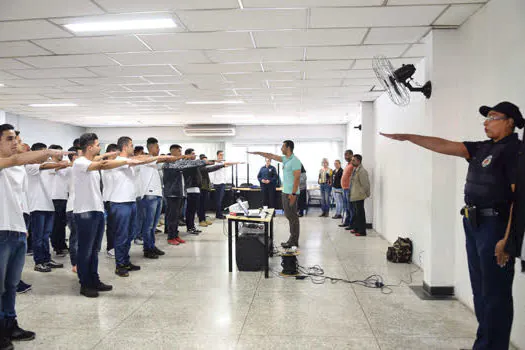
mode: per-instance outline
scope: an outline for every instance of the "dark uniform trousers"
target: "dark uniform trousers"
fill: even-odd
[[[496,243],[504,238],[507,220],[498,216],[479,216],[477,229],[473,227],[468,220],[464,218],[464,227],[466,235],[466,247],[471,284],[473,292],[475,311],[478,322],[477,338],[473,350],[488,349],[508,349],[513,317],[513,304],[512,289],[514,274],[514,259],[510,259],[503,268],[498,265],[494,254]]]

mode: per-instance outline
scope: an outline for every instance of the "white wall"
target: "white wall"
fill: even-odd
[[[405,132],[438,136],[460,140],[481,140],[486,138],[479,118],[478,107],[483,104],[493,105],[502,100],[512,101],[525,110],[525,86],[522,81],[525,58],[525,46],[522,41],[525,36],[525,2],[521,0],[492,0],[457,31],[450,33],[435,32],[431,56],[424,63],[434,82],[435,93],[430,103],[423,101],[421,96],[413,94],[413,101],[408,108],[400,108],[391,104],[386,95],[375,101],[375,121],[377,130],[388,132]],[[472,294],[468,274],[464,235],[459,210],[463,204],[462,193],[468,164],[464,160],[451,158],[447,161],[426,151],[409,144],[393,142],[376,136],[375,141],[376,162],[375,166],[374,223],[378,231],[391,241],[401,234],[411,233],[415,244],[416,260],[418,252],[432,249],[435,245],[447,247],[447,252],[453,252],[454,269],[450,270],[434,271],[438,275],[452,275],[456,296],[472,308]],[[525,349],[525,274],[521,274],[518,263],[514,287],[515,314],[512,341],[519,348]],[[433,241],[441,226],[453,231],[446,246],[442,241]],[[430,265],[435,269],[440,257],[423,253],[424,270]],[[506,23],[494,26],[488,23]]]
[[[16,129],[21,131],[21,135],[24,142],[30,145],[37,142],[42,142],[48,145],[55,144],[61,145],[65,149],[71,147],[74,139],[78,138],[81,134],[85,132],[85,128],[74,126],[67,124],[53,122],[40,119],[32,118],[6,113],[6,122],[13,125]]]

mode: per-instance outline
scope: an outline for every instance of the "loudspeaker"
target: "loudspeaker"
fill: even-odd
[[[239,271],[259,271],[263,269],[265,260],[267,257],[268,252],[265,253],[264,244],[264,235],[258,234],[243,234],[238,237],[236,244],[236,262]]]

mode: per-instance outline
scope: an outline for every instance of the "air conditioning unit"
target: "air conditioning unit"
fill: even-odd
[[[184,127],[183,131],[186,136],[197,137],[218,137],[235,136],[236,130],[234,126],[230,125],[190,125]]]

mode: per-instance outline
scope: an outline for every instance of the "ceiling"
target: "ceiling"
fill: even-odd
[[[175,125],[205,123],[262,124],[323,123],[342,123],[350,119],[360,101],[373,101],[382,93],[371,68],[371,57],[380,54],[392,58],[394,65],[418,62],[424,54],[422,40],[434,26],[460,26],[487,1],[480,0],[45,0],[1,0],[0,5],[0,85],[0,109],[13,113],[83,126]],[[95,20],[167,18],[174,18],[178,26],[172,29],[76,34],[66,29],[63,25]],[[75,103],[75,107],[35,108],[28,105],[37,103]],[[189,101],[226,101],[242,101],[238,104],[187,105]]]

